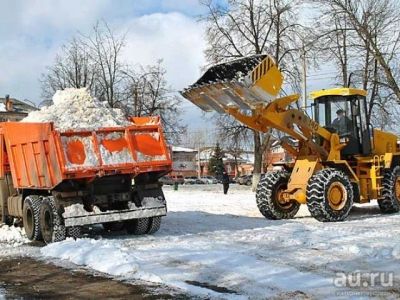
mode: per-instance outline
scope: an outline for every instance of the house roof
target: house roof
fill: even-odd
[[[13,108],[14,108],[13,112],[26,113],[30,113],[28,112],[32,111],[39,109],[33,105],[29,104],[25,102],[14,98],[10,98],[9,100],[11,100],[13,104]],[[7,112],[5,104],[6,103],[6,99],[0,97],[0,112]]]
[[[172,146],[172,151],[175,152],[186,152],[190,153],[197,152],[197,150],[189,148],[187,148],[176,146]]]

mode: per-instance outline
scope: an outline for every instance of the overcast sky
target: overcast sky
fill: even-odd
[[[39,77],[45,70],[46,66],[51,65],[62,44],[66,43],[79,32],[88,33],[97,20],[106,20],[116,32],[127,32],[127,44],[124,54],[124,60],[143,65],[155,63],[158,59],[162,58],[167,72],[167,79],[173,89],[180,90],[195,81],[201,74],[199,68],[205,64],[203,51],[205,46],[203,27],[197,20],[197,16],[203,13],[203,7],[195,0],[85,0],[31,0],[27,1],[19,0],[0,0],[0,9],[2,13],[0,19],[0,97],[8,94],[18,99],[28,99],[33,102],[37,103],[41,102]],[[203,121],[201,111],[189,102],[184,102],[183,107],[185,111],[183,119],[192,129],[203,127],[211,122]]]

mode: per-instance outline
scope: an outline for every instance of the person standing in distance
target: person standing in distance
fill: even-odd
[[[222,178],[223,190],[225,195],[227,194],[229,187],[229,176],[226,171],[223,171]]]

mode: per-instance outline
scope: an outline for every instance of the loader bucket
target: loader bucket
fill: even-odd
[[[250,110],[263,103],[267,103],[276,98],[281,88],[283,80],[282,75],[272,58],[267,55],[255,55],[216,65],[209,68],[199,80],[188,88],[181,92],[184,97],[205,111],[216,111],[219,113],[225,113],[228,108],[236,108],[244,110]]]

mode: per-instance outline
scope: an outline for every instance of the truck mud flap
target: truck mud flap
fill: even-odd
[[[159,216],[165,216],[167,212],[166,206],[159,207],[149,207],[134,209],[129,209],[125,210],[104,212],[96,214],[83,215],[64,218],[64,222],[66,227],[88,225],[102,223],[123,221],[126,220],[143,218]]]

